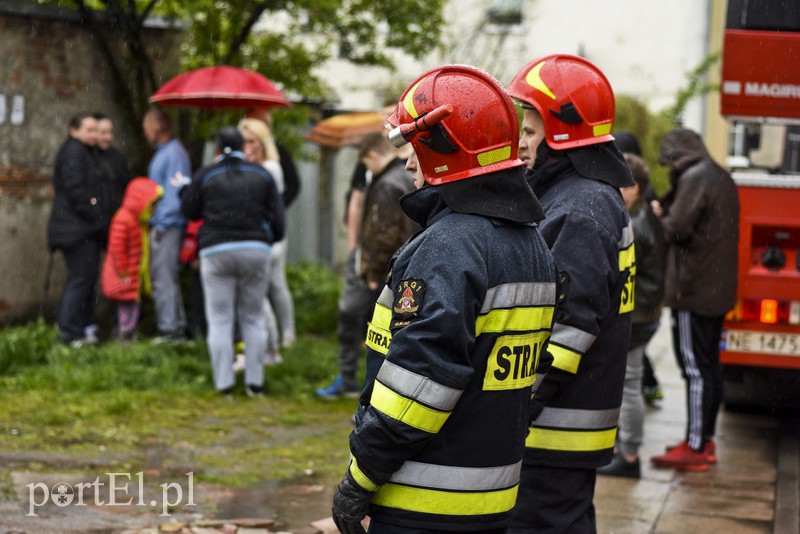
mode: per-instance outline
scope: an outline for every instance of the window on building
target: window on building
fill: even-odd
[[[506,25],[518,25],[522,23],[523,16],[524,0],[489,0],[487,14],[488,22],[495,24]]]

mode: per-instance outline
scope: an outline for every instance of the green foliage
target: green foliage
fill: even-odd
[[[338,298],[342,288],[342,279],[331,270],[319,264],[308,262],[301,262],[294,264],[290,264],[287,269],[287,277],[295,305],[296,328],[299,334],[308,334],[329,335],[335,332],[338,306]]]
[[[0,346],[2,350],[4,366],[0,374],[0,389],[23,391],[45,390],[66,393],[86,393],[132,391],[150,391],[180,393],[206,393],[214,391],[208,354],[204,343],[200,341],[172,345],[166,344],[157,345],[145,340],[141,342],[122,345],[112,342],[74,349],[57,342],[56,329],[38,322],[22,327],[17,327],[0,331]],[[335,344],[329,337],[320,339],[302,337],[291,347],[282,349],[285,364],[265,369],[268,394],[286,397],[308,398],[312,396],[314,388],[329,379],[336,373]],[[112,399],[106,407],[107,413],[123,413],[131,404],[128,398]]]
[[[57,335],[56,330],[44,323],[42,318],[35,322],[23,327],[14,327],[4,330],[0,338],[0,375],[4,374],[13,373],[24,367],[45,363],[50,348],[56,341]]]
[[[700,63],[700,64],[687,74],[688,85],[677,93],[675,103],[664,111],[665,116],[677,124],[682,123],[682,116],[689,101],[696,96],[701,96],[713,91],[720,89],[718,84],[708,82],[708,72],[721,59],[721,54],[718,52],[707,55]]]
[[[660,146],[665,134],[676,126],[675,122],[663,113],[651,113],[643,103],[634,97],[627,95],[617,95],[616,100],[616,110],[614,126],[614,131],[630,131],[637,137],[645,160],[650,168],[652,188],[660,195],[666,192],[669,188],[669,182],[668,169],[658,164],[658,157]]]

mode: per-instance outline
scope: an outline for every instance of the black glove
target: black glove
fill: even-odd
[[[361,524],[361,520],[366,516],[372,494],[358,485],[348,471],[338,487],[333,499],[332,514],[334,522],[341,533],[346,534],[367,534]]]
[[[531,395],[529,403],[529,425],[533,423],[538,417],[544,409],[544,403],[536,399],[534,395]]]

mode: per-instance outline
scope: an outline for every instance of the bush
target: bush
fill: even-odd
[[[331,335],[336,331],[338,300],[342,287],[342,280],[331,269],[312,262],[306,261],[288,265],[287,270],[288,281],[295,305],[295,315],[297,334]]]
[[[40,317],[38,320],[25,326],[14,327],[5,329],[0,337],[0,375],[12,373],[27,366],[46,363],[47,355],[56,340],[57,334],[56,330],[45,323]]]

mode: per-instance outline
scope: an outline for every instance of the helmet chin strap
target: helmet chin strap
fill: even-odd
[[[531,170],[537,170],[547,163],[551,159],[561,158],[565,156],[565,151],[561,150],[556,150],[550,147],[545,140],[542,140],[537,147],[533,166],[532,166]]]

